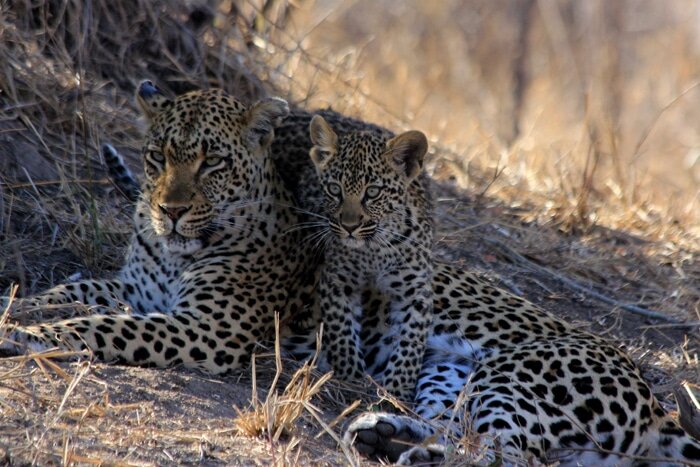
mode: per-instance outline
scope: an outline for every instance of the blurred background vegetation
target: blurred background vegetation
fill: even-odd
[[[11,109],[24,85],[54,106],[69,104],[104,87],[118,86],[110,97],[129,107],[133,83],[144,76],[166,82],[175,93],[201,86],[224,86],[241,97],[258,96],[266,87],[308,108],[328,107],[395,128],[410,126],[424,131],[452,153],[442,153],[465,185],[479,182],[471,168],[504,171],[490,188],[514,202],[527,200],[527,192],[538,193],[556,205],[545,213],[572,227],[604,222],[616,227],[682,222],[697,234],[700,170],[699,98],[700,2],[693,0],[656,1],[652,0],[441,0],[436,2],[376,0],[242,0],[153,2],[139,1],[12,1],[2,2],[4,76],[0,80],[4,113]],[[89,125],[96,138],[120,139],[99,114]],[[137,148],[137,141],[125,140],[126,146]]]
[[[469,187],[470,165],[504,172],[490,189],[514,202],[527,202],[533,194],[542,196],[534,201],[561,222],[576,228],[600,222],[613,227],[633,228],[639,224],[648,233],[653,224],[681,222],[698,234],[700,173],[700,89],[700,2],[680,0],[665,3],[652,0],[489,0],[393,1],[362,0],[317,2],[295,14],[285,32],[275,37],[284,52],[281,82],[312,106],[327,105],[388,125],[417,127],[453,150],[452,162],[463,169]],[[300,40],[304,51],[295,50]]]

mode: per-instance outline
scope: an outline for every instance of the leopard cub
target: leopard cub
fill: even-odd
[[[360,336],[362,312],[361,293],[368,288],[379,290],[389,301],[388,323],[394,344],[386,364],[375,376],[395,396],[404,400],[411,400],[422,363],[426,337],[432,317],[432,251],[433,227],[427,177],[422,169],[428,144],[423,132],[409,131],[396,136],[380,131],[357,131],[338,136],[321,115],[315,115],[310,124],[310,135],[313,146],[310,156],[315,165],[323,192],[322,241],[326,241],[325,259],[318,290],[318,301],[322,311],[324,327],[324,345],[329,363],[337,377],[347,380],[363,378],[365,371],[365,359],[361,351]]]

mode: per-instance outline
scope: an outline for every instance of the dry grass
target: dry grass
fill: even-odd
[[[361,404],[357,399],[329,424],[324,421],[324,410],[315,405],[313,400],[332,377],[332,372],[326,373],[319,377],[315,375],[316,365],[320,350],[322,330],[317,337],[317,348],[314,357],[296,370],[282,392],[278,393],[277,386],[283,373],[283,367],[280,344],[279,316],[275,314],[275,345],[274,349],[275,365],[275,374],[264,401],[260,401],[257,396],[256,357],[252,361],[252,397],[251,408],[245,412],[237,408],[238,416],[233,422],[237,431],[244,436],[265,438],[270,444],[275,445],[283,438],[291,439],[287,444],[295,448],[301,439],[295,437],[301,417],[306,414],[313,424],[322,426],[322,433],[328,434],[338,445],[342,451],[348,465],[358,466],[360,462],[356,453],[341,441],[342,436],[332,431],[334,426]]]
[[[445,0],[439,2],[374,0],[289,2],[284,0],[207,1],[0,1],[0,245],[0,288],[3,296],[26,296],[65,279],[106,275],[119,266],[129,231],[130,205],[109,188],[98,149],[102,141],[116,144],[138,174],[139,120],[131,98],[135,82],[149,77],[174,94],[197,87],[220,86],[248,101],[271,91],[309,108],[325,106],[397,129],[411,127],[425,131],[433,141],[430,169],[437,181],[438,252],[443,258],[489,276],[494,282],[582,326],[618,340],[632,351],[667,410],[676,407],[671,394],[681,381],[700,382],[697,332],[700,320],[700,142],[697,105],[700,45],[696,1],[680,0],[667,5],[655,1]],[[339,453],[331,434],[353,400],[374,398],[364,389],[339,386],[307,366],[297,369],[274,358],[258,360],[254,381],[272,388],[263,398],[252,392],[253,408],[241,414],[232,407],[247,407],[253,383],[248,377],[212,378],[183,371],[162,371],[54,361],[51,353],[0,362],[0,462],[135,465],[195,463],[334,464],[358,461],[349,453]],[[255,441],[239,435],[236,423],[264,437]],[[27,320],[49,315],[62,310],[27,310]],[[660,313],[662,320],[637,314],[639,308]],[[6,332],[7,311],[0,317],[0,333]],[[462,444],[468,447],[479,441],[469,435]]]
[[[322,386],[332,377],[332,373],[326,373],[317,380],[313,379],[313,371],[316,367],[317,353],[311,361],[304,362],[303,366],[296,371],[280,395],[277,391],[277,385],[283,370],[279,336],[279,316],[275,314],[275,375],[264,402],[259,402],[257,395],[257,388],[255,356],[252,361],[252,396],[251,409],[247,411],[239,411],[239,415],[234,423],[239,432],[248,436],[260,436],[269,437],[273,442],[277,442],[281,436],[288,436],[293,433],[297,419],[306,411],[313,414],[317,413],[318,409],[311,404],[311,399],[318,394]]]

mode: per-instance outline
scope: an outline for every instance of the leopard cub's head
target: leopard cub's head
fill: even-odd
[[[236,208],[255,203],[255,188],[264,181],[263,168],[267,150],[273,138],[273,129],[288,112],[287,102],[277,98],[266,98],[249,107],[221,90],[193,91],[170,100],[151,81],[143,81],[138,88],[136,98],[149,124],[143,147],[143,157],[146,179],[142,210],[149,219],[153,232],[163,239],[163,245],[173,253],[192,254],[202,247],[209,237],[236,234]]]
[[[321,115],[315,115],[310,123],[310,137],[314,145],[309,154],[316,167],[324,193],[324,213],[327,217],[330,230],[348,246],[359,247],[376,238],[392,220],[400,218],[405,212],[406,198],[409,186],[421,172],[428,145],[425,135],[418,131],[408,131],[390,139],[375,131],[364,131],[352,132],[339,137]]]

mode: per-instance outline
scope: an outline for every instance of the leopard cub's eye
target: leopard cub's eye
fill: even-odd
[[[366,189],[365,194],[368,200],[369,199],[373,199],[377,197],[380,193],[381,191],[381,187],[375,186],[370,186]]]
[[[209,157],[204,160],[204,166],[208,167],[212,167],[217,165],[224,159],[221,157]]]
[[[341,186],[337,183],[330,183],[327,188],[327,190],[331,195],[338,196],[341,194],[342,190]]]

